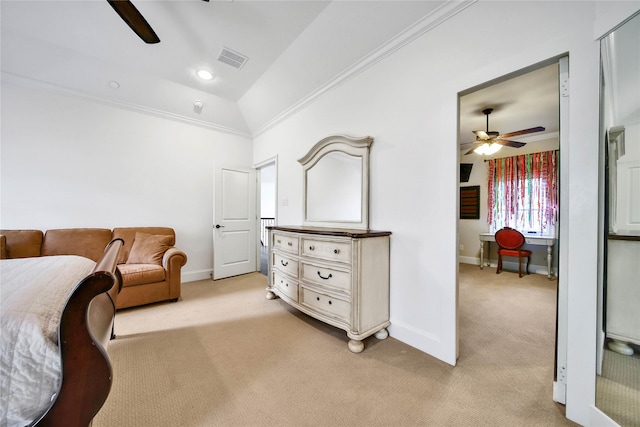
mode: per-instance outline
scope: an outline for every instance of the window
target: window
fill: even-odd
[[[558,207],[558,170],[556,161],[557,151],[548,151],[492,160],[488,161],[489,174],[488,183],[488,216],[487,220],[492,233],[506,226],[514,228],[524,233],[531,232],[546,235],[555,235]]]

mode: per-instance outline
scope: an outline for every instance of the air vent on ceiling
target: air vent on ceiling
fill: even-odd
[[[238,69],[242,68],[248,59],[249,58],[237,52],[235,52],[225,47],[224,46],[218,58],[218,60],[231,66]]]

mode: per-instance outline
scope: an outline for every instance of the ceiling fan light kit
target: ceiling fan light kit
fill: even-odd
[[[476,154],[485,155],[491,155],[497,153],[502,147],[502,145],[498,143],[483,143],[483,144],[473,150]]]

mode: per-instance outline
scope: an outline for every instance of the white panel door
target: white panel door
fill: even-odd
[[[214,178],[214,204],[213,245],[214,268],[213,275],[214,280],[256,271],[256,181],[255,169],[221,166],[216,166]]]

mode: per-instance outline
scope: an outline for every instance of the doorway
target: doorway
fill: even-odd
[[[258,174],[258,189],[257,193],[258,199],[258,240],[258,258],[259,262],[258,269],[263,275],[268,275],[268,257],[269,237],[267,227],[275,224],[277,207],[276,185],[277,165],[276,159],[272,159],[256,167]]]
[[[460,329],[465,328],[465,289],[469,289],[468,282],[473,282],[475,293],[484,276],[486,286],[483,295],[487,307],[492,307],[497,298],[504,298],[498,293],[503,289],[512,292],[515,285],[520,286],[523,293],[515,298],[531,298],[529,291],[535,287],[544,292],[538,296],[552,307],[546,312],[544,321],[554,338],[549,342],[542,340],[540,345],[546,346],[543,358],[550,373],[543,378],[545,386],[550,379],[554,383],[553,400],[564,404],[564,378],[560,378],[564,368],[562,345],[558,346],[563,325],[562,316],[558,316],[561,305],[562,292],[558,283],[560,242],[560,198],[558,194],[555,228],[552,233],[553,246],[526,245],[532,253],[530,272],[535,276],[519,278],[517,260],[504,264],[501,275],[495,275],[497,259],[495,242],[484,242],[482,234],[491,235],[497,231],[488,224],[490,209],[488,201],[488,160],[505,158],[551,151],[556,152],[558,168],[560,164],[560,153],[562,105],[561,81],[568,63],[568,57],[551,59],[461,92],[458,98],[459,116],[458,131],[460,175],[459,185],[460,199],[458,226],[459,263],[459,315]],[[493,155],[480,155],[471,151],[481,143],[477,138],[479,129],[492,136],[506,134],[504,139],[525,143],[519,147],[503,146]],[[462,195],[479,193],[477,212],[470,212]],[[460,358],[465,357],[464,351],[474,348],[464,343],[465,331],[460,331]],[[504,317],[504,321],[513,323],[516,328],[520,318]],[[544,126],[544,131],[517,132]],[[530,286],[522,286],[525,281],[534,279]],[[528,310],[529,304],[523,303],[520,310]],[[485,268],[479,267],[484,254]],[[536,364],[533,360],[525,359],[523,363]],[[514,311],[508,316],[518,316],[522,314]],[[541,279],[548,273],[552,280]],[[558,184],[563,181],[558,171]],[[484,341],[492,338],[485,335]],[[536,231],[530,229],[532,237]],[[555,387],[558,381],[562,387]]]

